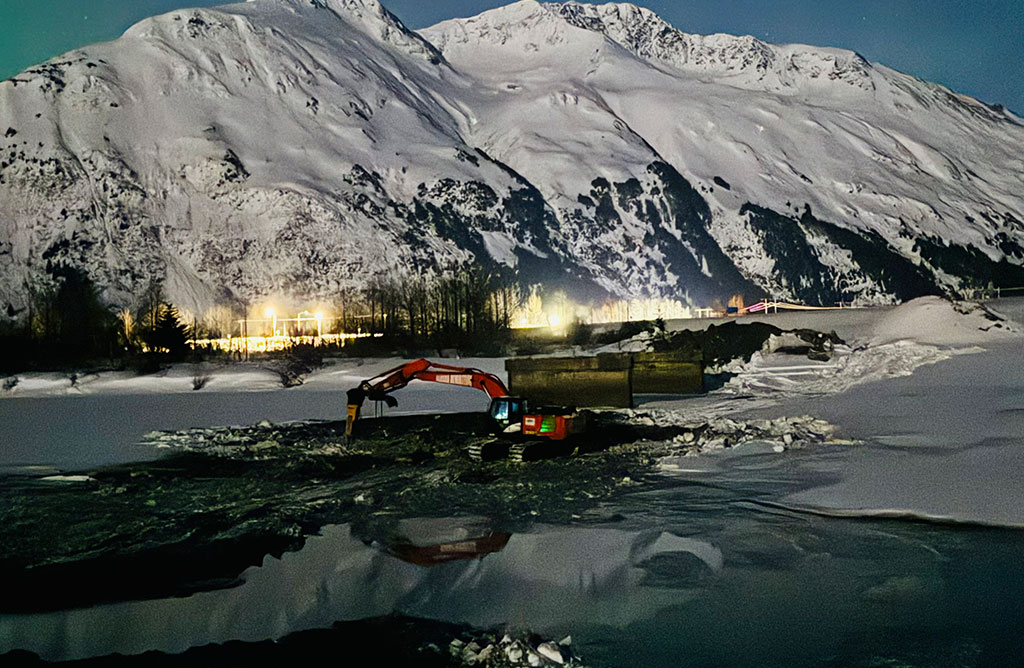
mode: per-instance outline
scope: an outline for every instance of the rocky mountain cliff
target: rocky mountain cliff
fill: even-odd
[[[835,49],[769,45],[749,37],[688,35],[635,5],[522,2],[413,33],[373,0],[259,0],[212,9],[178,11],[141,22],[116,41],[70,52],[0,83],[0,314],[17,319],[58,263],[84,267],[112,305],[128,305],[156,278],[170,300],[199,314],[214,304],[273,298],[328,302],[381,276],[438,272],[468,261],[503,267],[526,283],[543,282],[580,298],[668,296],[701,306],[737,293],[753,298],[768,294],[815,304],[846,300],[886,302],[981,284],[1024,284],[1024,121],[1010,113]]]

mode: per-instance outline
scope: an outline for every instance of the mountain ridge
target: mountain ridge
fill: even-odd
[[[328,301],[389,273],[436,273],[471,260],[519,274],[525,284],[538,277],[585,298],[665,296],[702,306],[735,293],[815,300],[840,298],[883,303],[908,296],[866,258],[872,253],[917,267],[934,291],[955,292],[991,279],[1015,280],[1024,255],[1023,125],[1010,113],[879,66],[843,50],[771,45],[746,37],[687,35],[635,5],[523,2],[413,32],[374,0],[257,0],[218,8],[172,12],[137,23],[121,39],[71,52],[0,83],[0,187],[0,310],[13,319],[24,313],[30,293],[51,281],[47,265],[71,263],[93,274],[110,304],[128,306],[153,278],[162,279],[169,298],[198,314],[217,304],[281,298]],[[778,250],[782,238],[803,242],[799,263]]]

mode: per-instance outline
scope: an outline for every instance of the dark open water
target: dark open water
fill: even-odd
[[[175,599],[125,603],[39,615],[0,616],[0,653],[15,648],[30,649],[51,660],[158,649],[171,652],[228,639],[256,640],[391,612],[488,627],[508,623],[554,637],[572,634],[576,650],[588,664],[610,666],[1024,666],[1024,535],[1019,530],[939,525],[916,521],[835,519],[764,508],[748,486],[672,483],[627,497],[594,518],[573,526],[539,526],[512,536],[502,551],[477,559],[427,568],[398,560],[373,542],[373,536],[353,536],[348,526],[329,526],[303,549],[249,570],[241,587]],[[487,518],[468,520],[407,520],[409,534],[456,536],[462,527],[472,534]]]

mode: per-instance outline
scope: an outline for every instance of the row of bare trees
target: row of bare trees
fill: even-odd
[[[460,345],[485,338],[502,337],[510,327],[512,315],[524,299],[517,281],[507,274],[474,266],[466,266],[437,276],[418,275],[375,279],[363,290],[361,301],[345,305],[339,327],[351,332],[354,324],[363,330],[390,336],[406,336],[416,341],[438,345]]]

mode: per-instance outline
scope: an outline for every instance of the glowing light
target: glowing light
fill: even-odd
[[[677,300],[650,298],[613,301],[597,304],[574,304],[563,295],[556,294],[549,298],[543,300],[535,289],[513,314],[513,321],[515,328],[526,328],[549,327],[557,329],[567,327],[568,323],[576,321],[587,325],[647,320],[688,318],[695,317],[694,309]]]
[[[266,317],[271,318],[272,322],[272,327],[271,336],[277,336],[277,330],[276,323],[277,325],[276,313],[274,309],[268,307],[265,312]]]
[[[296,345],[328,345],[343,346],[356,339],[377,336],[381,334],[359,333],[338,333],[336,334],[326,334],[317,337],[309,336],[287,336],[267,337],[261,336],[239,337],[229,337],[217,339],[205,339],[189,341],[191,347],[208,348],[232,352],[266,352],[287,350]]]

